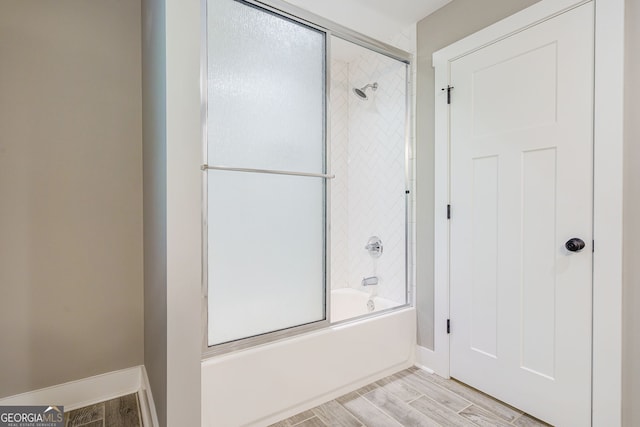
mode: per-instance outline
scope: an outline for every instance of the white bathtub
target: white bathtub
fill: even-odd
[[[393,301],[379,297],[370,297],[369,293],[350,288],[344,288],[331,291],[331,309],[330,318],[333,323],[361,316],[372,312],[376,312],[402,305]]]
[[[409,307],[352,322],[344,323],[272,343],[211,358],[202,361],[202,425],[209,427],[263,427],[282,419],[306,410],[386,376],[413,365],[416,345],[416,314],[414,308]],[[343,290],[336,295],[331,294],[339,310],[342,301],[346,307],[363,296],[352,294],[351,290]],[[378,299],[381,310],[385,303]],[[369,294],[365,294],[365,309]],[[361,308],[361,303],[354,303]]]

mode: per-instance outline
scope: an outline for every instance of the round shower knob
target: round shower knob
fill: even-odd
[[[383,251],[383,247],[382,242],[380,238],[376,236],[371,236],[366,245],[365,248],[369,253],[371,257],[377,258],[381,256]]]

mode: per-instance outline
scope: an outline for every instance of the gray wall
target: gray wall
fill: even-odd
[[[640,0],[626,0],[625,91],[625,145],[624,184],[624,226],[623,307],[623,427],[640,426],[640,407],[638,403],[640,391],[640,314],[637,310],[640,306],[640,269],[638,262],[640,255],[640,120],[640,48]]]
[[[167,376],[167,298],[166,189],[167,185],[166,162],[166,45],[165,0],[142,0],[142,73],[143,132],[144,216],[144,332],[145,364],[160,424],[166,426]]]
[[[513,14],[535,3],[540,0],[454,0],[417,24],[417,87],[416,116],[417,132],[416,155],[416,218],[417,248],[416,252],[417,278],[418,345],[432,349],[434,340],[433,327],[433,264],[434,218],[433,214],[434,186],[434,71],[431,57],[434,52],[460,39]]]
[[[0,2],[0,202],[0,397],[11,395],[141,364],[143,360],[142,228],[140,3],[132,0],[93,1],[77,0],[36,1],[4,0]]]

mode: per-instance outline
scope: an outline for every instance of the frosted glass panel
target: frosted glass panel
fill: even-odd
[[[209,0],[208,6],[208,164],[215,165],[322,173],[324,166],[325,37],[323,33],[244,3],[232,0]]]
[[[208,282],[209,346],[325,319],[324,229],[324,180],[320,178],[298,177],[223,171],[208,171]]]

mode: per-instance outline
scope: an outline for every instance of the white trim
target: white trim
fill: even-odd
[[[147,372],[145,366],[141,365],[141,381],[139,395],[140,408],[144,427],[159,427],[160,425],[157,417],[157,413]]]
[[[139,401],[142,420],[145,427],[158,427],[159,425],[145,367],[141,365],[135,367],[119,370],[57,385],[0,399],[0,406],[21,405],[63,405],[66,412],[133,393],[139,393]]]
[[[452,61],[510,36],[576,7],[594,0],[543,0],[490,26],[460,40],[434,53],[433,54],[433,63],[436,68],[446,62]]]
[[[450,347],[449,338],[446,328],[446,322],[449,317],[449,223],[447,216],[447,206],[450,202],[449,189],[449,107],[442,107],[445,103],[444,92],[436,89],[435,103],[436,101],[435,118],[434,175],[435,179],[434,198],[435,208],[434,221],[434,347],[429,366],[434,369],[437,374],[449,378]],[[435,79],[436,88],[445,88],[449,83],[449,63],[437,62],[434,53]]]
[[[594,255],[593,300],[593,383],[592,426],[621,426],[621,388],[622,322],[621,318],[622,294],[622,220],[623,116],[624,34],[624,0],[592,0],[596,3],[595,50],[594,175],[594,239],[597,243],[597,250]],[[445,377],[449,377],[449,339],[444,326],[449,314],[449,226],[444,210],[449,201],[449,111],[441,96],[436,98],[435,139],[435,235],[434,306],[435,324],[433,353],[421,352],[435,372]],[[436,94],[449,84],[449,64],[453,60],[582,4],[585,0],[543,0],[530,7],[434,53]]]
[[[424,347],[417,345],[416,347],[415,362],[415,366],[432,374],[436,371],[432,368],[436,362],[438,361],[434,360],[435,355],[434,351]]]
[[[424,371],[429,374],[434,374],[434,371],[431,369],[427,367],[421,365],[417,363],[414,366]]]
[[[0,406],[9,405],[63,405],[65,412],[121,396],[138,392],[141,382],[141,366],[120,370],[61,384],[0,399]]]
[[[624,73],[624,0],[596,0],[595,54],[594,169],[594,240],[596,244],[594,256],[593,321],[593,370],[592,387],[593,393],[592,426],[620,426],[622,422],[622,259],[623,233],[623,143]]]

